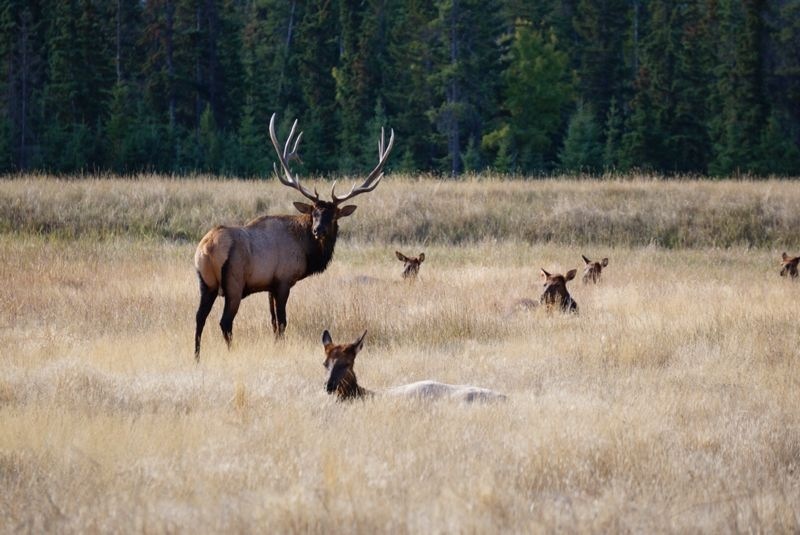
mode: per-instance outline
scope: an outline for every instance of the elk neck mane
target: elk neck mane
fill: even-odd
[[[328,236],[319,240],[312,235],[312,219],[310,215],[300,215],[295,217],[299,227],[298,229],[304,236],[308,245],[306,249],[306,257],[307,267],[306,276],[317,274],[325,271],[332,259],[338,235],[338,222],[333,222]]]
[[[375,393],[358,385],[356,376],[353,370],[349,369],[340,379],[336,387],[336,393],[339,400],[345,400],[358,399],[374,395]]]

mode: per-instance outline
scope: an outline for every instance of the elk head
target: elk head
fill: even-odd
[[[603,268],[607,267],[608,263],[608,258],[604,258],[599,262],[592,261],[585,256],[581,255],[585,263],[585,267],[583,277],[583,283],[586,284],[590,282],[595,283],[599,280]]]
[[[413,279],[417,276],[421,264],[425,259],[425,253],[420,253],[419,257],[407,257],[398,251],[395,252],[397,258],[404,263],[404,270],[401,276],[405,279]]]
[[[354,362],[358,352],[362,349],[366,331],[354,342],[350,344],[337,345],[333,343],[330,333],[326,329],[321,337],[326,357],[324,365],[328,373],[328,378],[326,384],[326,389],[329,394],[337,393],[340,399],[363,396],[369,392],[358,386],[355,374],[353,370]]]
[[[565,312],[577,312],[578,308],[577,303],[572,298],[567,290],[566,283],[576,277],[577,269],[569,270],[566,275],[556,274],[551,274],[542,268],[541,273],[544,278],[543,288],[543,292],[540,298],[540,303],[544,305],[549,310],[556,306]]]
[[[334,232],[337,228],[337,220],[352,214],[357,209],[355,205],[339,206],[344,202],[360,194],[374,190],[384,175],[383,170],[394,143],[394,133],[392,129],[389,141],[386,145],[383,128],[378,145],[378,163],[359,187],[353,186],[348,194],[338,198],[335,193],[335,180],[331,189],[331,201],[321,200],[316,189],[312,192],[300,184],[299,178],[292,175],[288,163],[293,160],[299,160],[298,147],[302,137],[302,132],[296,133],[297,125],[297,120],[295,120],[282,150],[280,148],[275,131],[275,124],[276,113],[270,119],[269,130],[271,141],[277,153],[283,174],[278,171],[277,165],[274,165],[276,176],[281,183],[298,191],[313,203],[294,202],[295,207],[299,212],[312,216],[311,233],[316,240],[323,240]]]
[[[800,263],[800,256],[796,257],[789,257],[785,251],[782,254],[782,261],[781,259],[782,267],[780,273],[781,276],[789,276],[793,279],[798,279],[798,263]]]

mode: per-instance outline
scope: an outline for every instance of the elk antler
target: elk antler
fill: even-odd
[[[282,152],[279,146],[274,125],[276,114],[272,113],[269,125],[269,130],[271,141],[277,153],[283,172],[283,177],[278,171],[277,166],[273,164],[274,170],[279,181],[283,184],[297,190],[306,197],[315,202],[319,200],[319,196],[316,190],[313,194],[300,184],[299,180],[296,176],[292,176],[288,163],[292,159],[300,159],[297,150],[303,133],[299,132],[292,145],[292,141],[297,127],[297,119],[295,119]],[[289,150],[291,144],[292,148],[290,153]]]
[[[378,145],[378,153],[379,161],[377,165],[359,187],[353,186],[348,194],[342,197],[335,196],[335,180],[332,186],[331,193],[332,200],[334,204],[338,204],[354,197],[362,193],[370,192],[376,188],[383,176],[383,168],[393,147],[394,141],[394,132],[392,128],[388,145],[385,145],[384,128],[381,128],[381,136]]]

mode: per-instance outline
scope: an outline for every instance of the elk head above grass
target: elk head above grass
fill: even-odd
[[[260,216],[243,226],[218,226],[212,229],[201,239],[195,254],[195,266],[199,277],[200,301],[196,315],[195,358],[199,361],[201,335],[208,315],[217,296],[222,295],[226,299],[220,325],[225,341],[231,347],[233,321],[243,298],[256,292],[268,292],[272,327],[277,337],[283,336],[286,325],[286,305],[291,289],[297,281],[325,270],[332,258],[338,234],[338,220],[353,214],[356,205],[341,205],[346,201],[376,188],[383,176],[383,170],[394,144],[393,130],[387,144],[382,130],[378,145],[378,163],[359,187],[353,186],[346,195],[337,198],[334,181],[331,190],[331,201],[321,200],[316,190],[312,192],[302,185],[298,177],[292,174],[289,163],[298,157],[298,148],[303,132],[296,133],[297,124],[295,120],[282,150],[275,134],[275,114],[272,114],[269,126],[270,139],[277,154],[282,172],[275,165],[275,173],[281,184],[293,188],[312,203],[294,202],[299,215]]]
[[[585,263],[583,278],[583,284],[596,283],[599,281],[602,270],[608,266],[608,258],[604,258],[598,262],[592,261],[584,255],[581,255]]]
[[[414,280],[417,276],[420,268],[421,263],[423,263],[425,259],[425,253],[420,253],[419,257],[408,257],[397,251],[395,253],[397,258],[404,263],[404,269],[402,275],[404,279]]]
[[[800,256],[796,257],[789,257],[785,251],[782,254],[782,261],[781,259],[782,267],[780,273],[781,276],[788,276],[792,279],[798,279],[798,263],[800,263]]]
[[[566,275],[556,274],[551,274],[542,268],[541,273],[544,278],[543,288],[543,292],[540,298],[540,303],[545,306],[547,310],[551,310],[557,307],[564,312],[578,312],[578,306],[567,290],[566,283],[576,277],[577,269],[569,270]]]
[[[358,353],[362,349],[366,331],[354,342],[350,344],[337,345],[333,343],[330,333],[326,329],[321,337],[326,357],[324,365],[328,373],[328,378],[326,384],[326,389],[329,394],[336,393],[339,400],[345,400],[363,398],[374,393],[359,386],[353,368],[355,359]]]
[[[357,340],[349,344],[337,345],[333,343],[330,333],[326,329],[322,336],[322,342],[326,357],[324,363],[327,373],[326,390],[328,394],[335,394],[338,401],[347,401],[372,397],[375,393],[362,387],[358,384],[354,369],[354,364],[356,357],[363,347],[366,330]],[[462,400],[466,402],[504,400],[505,395],[483,388],[466,385],[452,385],[434,381],[426,380],[392,388],[384,393],[389,396],[403,397],[421,399],[434,399],[445,398]]]

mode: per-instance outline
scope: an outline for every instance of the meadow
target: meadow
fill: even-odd
[[[778,276],[780,252],[800,254],[800,181],[663,181],[648,176],[616,180],[508,180],[478,178],[450,181],[388,175],[376,191],[358,198],[359,210],[344,221],[333,262],[325,273],[299,282],[289,298],[287,337],[276,342],[271,334],[266,293],[245,299],[234,324],[234,348],[228,352],[217,326],[222,306],[218,299],[206,327],[200,364],[192,356],[197,284],[192,262],[196,240],[215,223],[241,223],[262,213],[290,213],[298,194],[273,182],[182,180],[153,176],[73,180],[23,175],[0,180],[0,433],[0,532],[274,532],[278,533],[471,532],[797,532],[800,528],[800,335],[797,312],[800,284]],[[355,368],[361,385],[376,391],[422,379],[487,387],[508,395],[505,402],[480,404],[381,397],[341,404],[325,393],[321,333],[328,328],[338,343],[369,331]],[[562,273],[582,266],[580,254],[611,259],[599,285],[568,284],[581,314],[566,315],[516,309],[513,301],[540,295],[539,267]],[[416,283],[403,282],[394,251],[427,254]]]

